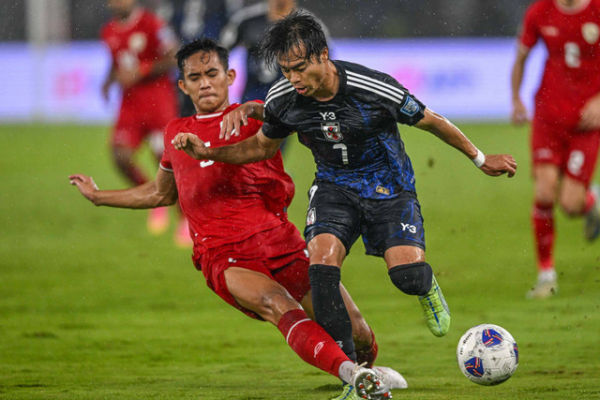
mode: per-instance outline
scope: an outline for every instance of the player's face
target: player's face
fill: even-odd
[[[226,71],[223,66],[216,52],[197,52],[185,60],[183,71],[183,78],[178,81],[179,88],[190,97],[195,106],[197,112],[203,114],[216,112],[224,109],[229,105],[228,94],[228,89],[235,79],[235,70],[230,70]]]
[[[107,6],[115,16],[121,18],[125,18],[129,16],[131,12],[134,8],[136,4],[136,0],[107,0]]]
[[[292,49],[288,54],[278,58],[278,63],[284,76],[289,80],[300,95],[307,96],[311,96],[322,87],[329,67],[328,60],[328,50],[325,48],[319,57],[314,56],[310,59],[304,58],[304,49]]]

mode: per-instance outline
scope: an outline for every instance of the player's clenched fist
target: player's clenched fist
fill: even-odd
[[[208,148],[202,140],[195,135],[191,133],[179,132],[174,138],[171,142],[176,149],[185,151],[189,155],[194,158],[200,160],[208,158],[209,152]]]
[[[515,175],[517,167],[517,164],[515,160],[511,155],[503,154],[497,155],[486,155],[485,162],[480,168],[485,174],[492,176],[498,176],[507,173],[509,178]]]

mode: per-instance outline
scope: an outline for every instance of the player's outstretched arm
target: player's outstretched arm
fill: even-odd
[[[179,132],[171,142],[176,149],[185,151],[190,156],[199,160],[204,160],[208,159],[231,164],[244,164],[254,162],[271,158],[275,155],[283,139],[273,139],[266,137],[260,129],[257,134],[235,144],[226,146],[212,148],[205,145],[203,141],[194,134]]]
[[[251,118],[262,121],[264,113],[264,104],[256,101],[249,101],[223,116],[220,133],[219,137],[229,141],[231,136],[239,136],[240,128],[243,125],[248,125],[248,118]]]
[[[100,190],[92,178],[82,174],[76,174],[68,176],[70,183],[78,188],[81,194],[97,206],[106,206],[124,208],[141,209],[172,205],[176,202],[178,195],[173,173],[159,169],[156,180],[132,188],[121,190]]]
[[[530,49],[520,44],[519,45],[511,73],[511,83],[512,103],[511,122],[516,125],[520,125],[526,123],[528,120],[527,110],[520,96],[520,89],[522,84],[525,65],[527,59],[529,55]]]
[[[462,132],[462,131],[446,118],[426,108],[424,118],[419,121],[415,126],[421,129],[431,132],[448,144],[459,150],[470,158],[475,164],[479,168],[488,175],[493,176],[498,176],[507,173],[510,178],[516,174],[517,164],[513,157],[507,154],[493,155],[485,155],[475,146],[470,141]]]

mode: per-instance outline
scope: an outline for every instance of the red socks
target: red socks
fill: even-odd
[[[594,192],[590,190],[586,191],[586,195],[583,213],[584,215],[588,213],[592,208],[595,204],[597,200],[596,196]]]
[[[339,378],[339,368],[341,363],[345,361],[351,361],[337,344],[320,325],[309,319],[303,310],[296,309],[289,311],[282,316],[278,324],[278,328],[282,333],[290,347],[306,362]]]
[[[553,204],[547,205],[536,202],[532,212],[532,219],[534,231],[534,236],[537,253],[538,269],[541,270],[553,269],[553,259],[552,254],[554,242],[554,229]]]

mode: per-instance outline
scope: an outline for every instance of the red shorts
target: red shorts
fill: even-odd
[[[256,234],[241,242],[229,244],[208,250],[199,257],[195,264],[197,268],[202,270],[208,286],[226,302],[253,318],[263,320],[259,315],[239,305],[229,291],[225,281],[224,271],[230,267],[237,267],[259,272],[265,275],[282,285],[296,301],[300,302],[310,289],[308,273],[309,261],[305,247],[305,243],[296,227],[289,221],[277,227]]]
[[[174,89],[169,80],[168,85],[158,85],[150,87],[132,88],[125,92],[123,98],[118,118],[113,131],[111,142],[113,145],[136,149],[146,137],[155,132],[162,134],[169,121],[178,117],[177,110],[177,102]]]
[[[532,159],[534,165],[545,164],[554,164],[565,174],[582,183],[587,187],[594,173],[600,142],[600,131],[580,131],[576,129],[553,124],[535,117],[533,122],[531,139]]]

